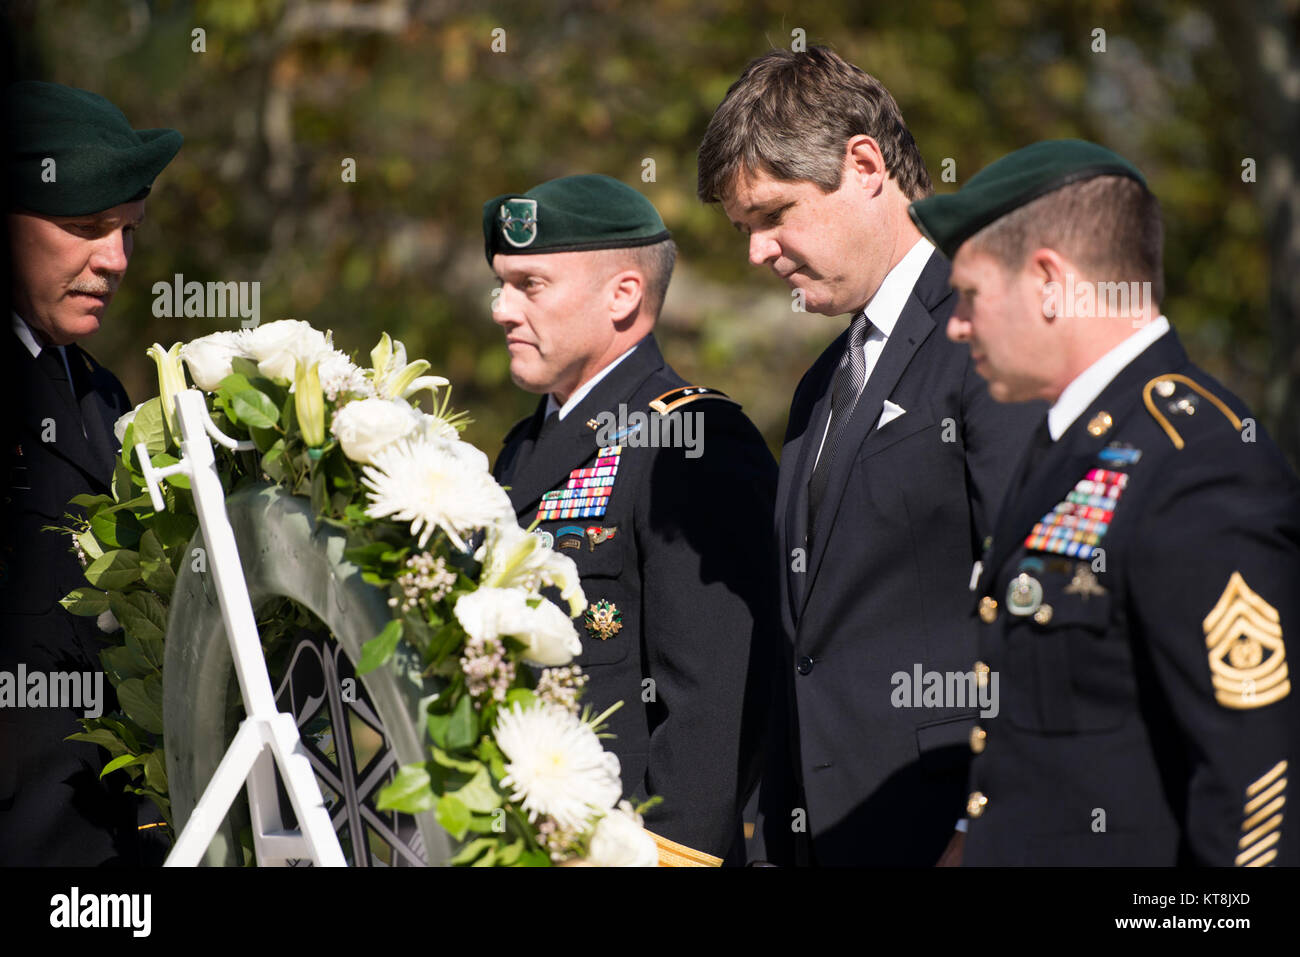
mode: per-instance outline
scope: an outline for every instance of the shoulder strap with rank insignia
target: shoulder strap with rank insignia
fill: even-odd
[[[1238,432],[1242,431],[1243,423],[1221,399],[1190,378],[1181,374],[1167,373],[1149,380],[1143,388],[1143,400],[1148,410],[1169,437],[1176,449],[1184,449],[1185,442],[1176,428],[1172,425],[1168,415],[1181,416],[1193,416],[1197,410],[1202,397],[1223,414]],[[1189,391],[1177,396],[1178,384],[1184,385]]]
[[[705,387],[691,386],[686,386],[667,391],[649,402],[649,407],[661,415],[667,415],[678,408],[697,400],[707,398],[718,399],[740,405],[736,400],[732,399],[720,390]]]

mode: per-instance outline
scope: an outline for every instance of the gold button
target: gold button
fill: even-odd
[[[967,806],[967,816],[970,818],[978,818],[983,814],[988,802],[987,798],[981,791],[975,791],[969,795]]]
[[[1173,381],[1167,379],[1163,379],[1156,382],[1155,389],[1160,396],[1167,398],[1173,395],[1176,387]]]
[[[998,604],[992,597],[986,596],[981,599],[979,606],[979,616],[984,623],[989,624],[996,620]]]
[[[987,732],[976,724],[971,730],[970,739],[970,749],[975,754],[981,754],[985,748],[985,744]]]
[[[1053,610],[1051,604],[1042,604],[1033,615],[1033,620],[1040,625],[1046,625],[1051,621],[1053,614]]]
[[[985,663],[981,661],[977,661],[974,666],[974,670],[976,677],[978,687],[983,688],[987,686],[990,672],[989,666]]]

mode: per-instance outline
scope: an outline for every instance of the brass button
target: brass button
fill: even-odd
[[[978,688],[985,688],[988,684],[990,670],[989,666],[985,663],[981,661],[977,661],[974,665],[974,669]]]
[[[978,818],[983,814],[988,802],[987,798],[981,791],[975,791],[970,794],[967,805],[967,816],[970,818]]]
[[[982,727],[976,725],[971,729],[970,740],[970,749],[975,754],[981,754],[985,748],[985,744],[987,733]]]
[[[986,596],[981,599],[979,606],[979,616],[982,621],[987,624],[991,624],[996,618],[998,605],[997,601],[991,597]]]
[[[1173,395],[1176,387],[1173,381],[1167,379],[1163,379],[1156,382],[1155,387],[1156,392],[1161,396],[1167,398]]]
[[[1033,620],[1040,625],[1046,625],[1051,621],[1053,614],[1053,610],[1051,604],[1042,604],[1033,615]]]

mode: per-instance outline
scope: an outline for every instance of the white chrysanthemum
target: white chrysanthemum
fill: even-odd
[[[372,518],[391,518],[397,522],[411,522],[411,534],[418,537],[418,546],[423,549],[435,527],[442,529],[458,549],[466,549],[463,537],[478,529],[506,520],[513,520],[513,509],[505,492],[486,471],[469,468],[443,444],[421,438],[401,441],[385,447],[376,454],[372,464],[363,469],[362,484],[367,487],[371,504],[365,513]]]
[[[424,424],[424,435],[431,439],[451,443],[460,441],[460,434],[456,427],[445,419],[436,415],[424,414],[423,420]]]
[[[599,820],[592,835],[587,860],[591,865],[609,867],[658,867],[658,849],[653,838],[644,828],[642,820],[628,801],[625,800]]]
[[[538,591],[542,585],[551,585],[560,589],[562,598],[569,606],[570,616],[581,614],[587,603],[575,564],[568,556],[562,555],[545,545],[539,536],[525,531],[514,523],[502,523],[489,530],[484,544],[475,557],[483,563],[481,584],[502,588],[521,587],[529,591]]]
[[[361,368],[355,365],[347,354],[335,349],[320,359],[318,371],[322,391],[327,399],[333,403],[340,395],[347,394],[357,398],[365,398],[375,396],[374,387]]]
[[[562,828],[576,830],[583,828],[590,817],[612,807],[622,794],[618,757],[605,751],[592,728],[562,708],[539,702],[525,711],[516,703],[511,710],[500,712],[494,731],[495,741],[507,759],[502,786],[513,789],[510,799],[521,802],[531,822],[541,815],[551,816]]]
[[[582,651],[582,647],[571,620],[554,604],[541,598],[534,607],[529,605],[529,595],[520,588],[481,587],[458,598],[454,611],[459,622],[471,638],[480,642],[505,636],[517,639],[526,645],[522,655],[527,661],[544,666],[558,666],[566,664]]]

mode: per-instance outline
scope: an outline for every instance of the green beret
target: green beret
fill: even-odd
[[[486,256],[490,265],[494,254],[529,254],[631,247],[655,244],[671,237],[655,206],[638,191],[610,177],[597,174],[583,174],[555,179],[537,186],[523,194],[504,194],[484,203],[483,226]]]
[[[109,101],[93,93],[53,83],[23,80],[7,88],[11,204],[16,208],[47,215],[70,216],[93,214],[147,195],[154,179],[176,154],[182,143],[181,133],[171,129],[134,130],[122,112]]]
[[[964,242],[984,227],[1031,201],[1059,188],[1097,176],[1116,175],[1128,177],[1145,186],[1146,182],[1139,170],[1124,158],[1100,145],[1080,140],[1051,140],[1039,142],[1006,155],[978,172],[956,193],[932,196],[910,204],[909,213],[920,230],[951,260]]]

